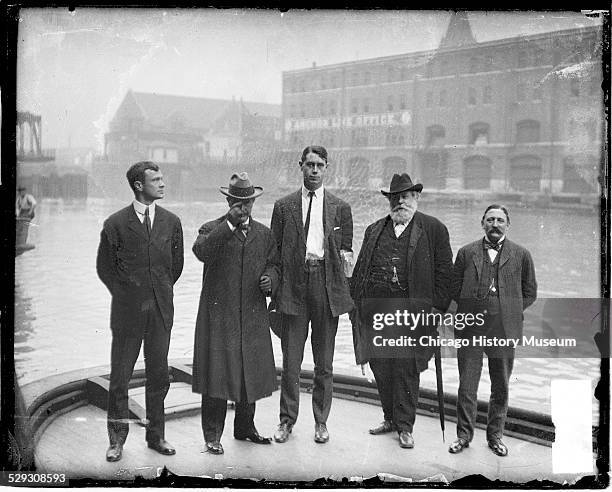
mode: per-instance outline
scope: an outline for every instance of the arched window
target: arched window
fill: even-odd
[[[425,146],[427,147],[439,145],[443,144],[443,140],[445,137],[445,128],[440,125],[434,125],[427,127],[426,131],[425,140]]]
[[[517,123],[517,129],[516,142],[519,143],[540,142],[540,122],[533,120],[522,120]]]
[[[474,145],[486,145],[489,143],[490,125],[487,123],[481,122],[477,122],[470,125],[469,130],[469,144]]]

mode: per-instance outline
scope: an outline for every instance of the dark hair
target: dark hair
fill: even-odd
[[[320,157],[327,163],[328,155],[327,156],[327,151],[324,147],[320,146],[308,146],[303,150],[300,162],[304,163],[306,158],[309,153],[314,153],[318,155]]]
[[[509,225],[510,221],[509,214],[505,206],[497,204],[490,204],[486,209],[481,220],[483,222],[488,211],[493,209],[497,210],[501,210],[505,213],[506,219]]]
[[[145,178],[145,170],[159,171],[159,166],[153,162],[149,161],[141,161],[132,165],[128,170],[126,174],[127,179],[129,184],[133,191],[135,191],[134,185],[135,181],[139,181],[144,184]]]

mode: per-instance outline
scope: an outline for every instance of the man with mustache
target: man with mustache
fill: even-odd
[[[369,430],[370,434],[376,435],[397,431],[399,435],[399,445],[403,448],[414,448],[414,440],[412,435],[418,399],[420,373],[426,369],[434,347],[415,347],[404,351],[401,358],[372,356],[367,321],[360,302],[364,299],[391,299],[405,298],[427,312],[441,313],[446,310],[450,302],[450,279],[452,267],[452,255],[447,228],[437,219],[417,211],[418,199],[423,188],[422,184],[414,184],[407,173],[392,177],[389,191],[380,191],[389,201],[389,214],[370,225],[365,232],[363,244],[356,263],[351,282],[351,293],[357,309],[351,314],[356,359],[356,363],[364,365],[368,361],[375,377],[385,419],[379,426]]]
[[[518,338],[522,337],[523,311],[536,300],[537,286],[533,261],[529,252],[524,248],[506,238],[506,233],[510,225],[509,213],[503,205],[493,204],[487,207],[481,221],[484,237],[461,248],[458,252],[454,267],[452,293],[458,305],[457,313],[484,313],[484,324],[467,327],[463,330],[455,330],[455,337],[470,340],[483,335],[491,339]],[[473,437],[477,413],[477,392],[481,374],[483,353],[487,353],[491,388],[486,435],[489,448],[498,456],[507,456],[508,450],[502,439],[508,404],[508,385],[513,366],[514,351],[512,347],[482,346],[471,343],[458,349],[459,387],[457,405],[457,439],[449,446],[449,452],[455,454],[468,447]]]

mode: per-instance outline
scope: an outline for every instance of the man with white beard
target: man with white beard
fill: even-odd
[[[414,448],[414,440],[412,435],[418,400],[420,372],[427,369],[429,360],[433,354],[434,347],[418,346],[382,358],[380,353],[372,357],[371,337],[367,336],[370,328],[360,301],[364,299],[382,299],[392,299],[405,298],[426,312],[443,313],[450,303],[450,287],[452,267],[452,255],[447,228],[437,219],[417,211],[418,199],[423,188],[422,184],[414,184],[407,173],[392,177],[389,191],[380,190],[389,199],[389,214],[367,227],[351,281],[351,293],[357,309],[351,314],[356,362],[363,365],[369,363],[376,380],[385,419],[378,427],[370,429],[369,433],[375,435],[398,431],[399,445],[403,448]],[[434,333],[435,327],[415,326],[410,329]]]

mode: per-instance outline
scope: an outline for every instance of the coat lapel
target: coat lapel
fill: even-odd
[[[161,235],[165,231],[167,219],[166,215],[165,210],[160,207],[156,207],[155,216],[152,226],[151,231],[151,237],[155,238]]]
[[[407,254],[407,264],[409,268],[413,257],[419,240],[423,232],[422,224],[418,215],[415,215],[414,222],[412,230],[410,234],[410,240],[408,249]]]
[[[506,238],[502,247],[501,250],[499,262],[499,268],[502,268],[505,263],[509,260],[512,255],[513,257],[513,247],[512,243],[509,242]]]
[[[291,213],[296,224],[296,228],[299,236],[304,244],[306,244],[306,239],[304,233],[304,227],[302,215],[301,190],[295,193],[289,202],[289,206],[291,210]]]
[[[337,202],[330,196],[324,191],[323,211],[324,219],[324,237],[327,238],[333,229],[333,226],[335,222],[334,219],[336,215],[337,206]]]
[[[477,278],[480,279],[482,272],[482,267],[484,259],[484,255],[483,251],[482,240],[475,242],[474,246],[474,253],[472,257],[477,273]]]
[[[141,223],[134,208],[130,205],[128,212],[128,228],[133,231],[144,239],[148,240],[147,234],[143,223]]]

